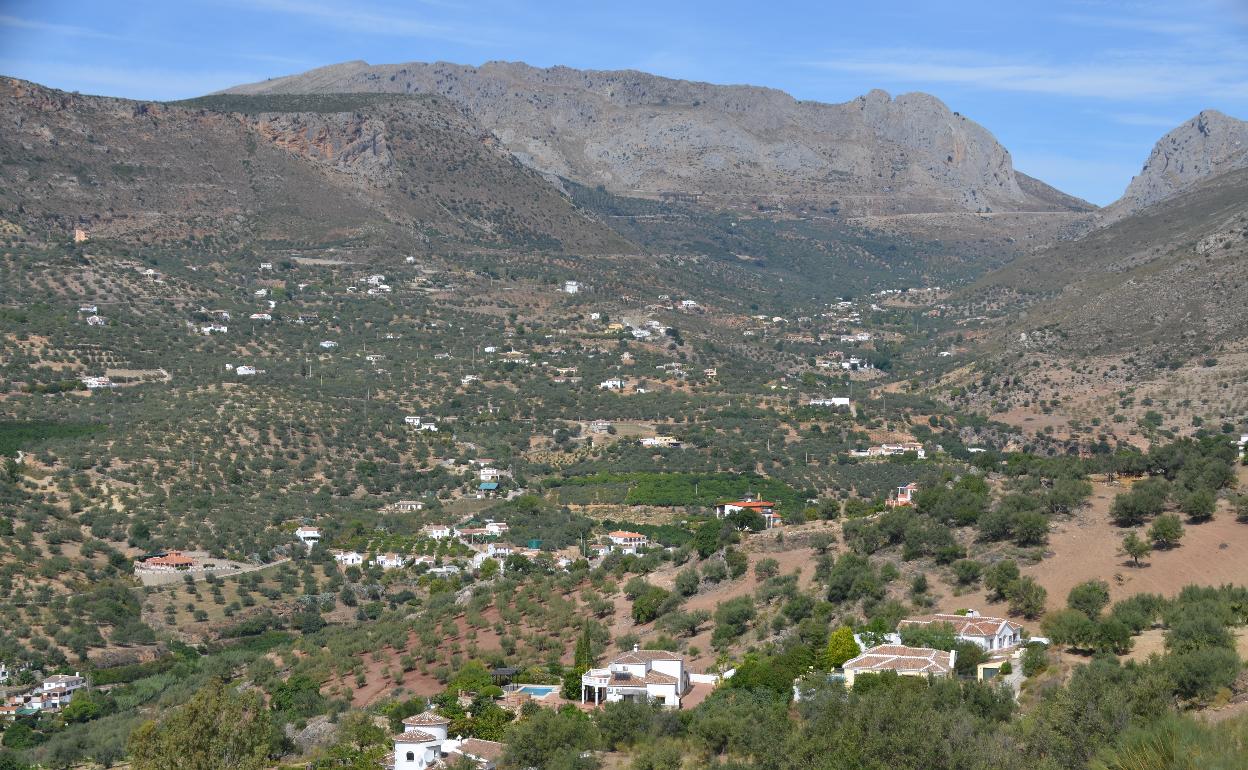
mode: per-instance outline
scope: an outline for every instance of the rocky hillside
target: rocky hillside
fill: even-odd
[[[1158,141],[1138,176],[1133,178],[1123,197],[1104,211],[1106,221],[1115,221],[1179,194],[1208,179],[1233,170],[1248,167],[1248,122],[1231,117],[1215,110],[1206,110],[1168,133]]]
[[[629,244],[500,147],[494,137],[445,99],[427,96],[281,97],[214,97],[176,105],[70,94],[12,79],[0,79],[0,158],[0,218],[27,231],[66,233],[79,226],[94,236],[154,242],[210,237],[248,246],[348,243],[427,250],[442,245],[606,252],[629,248]]]
[[[1014,171],[1010,155],[985,128],[954,112],[933,96],[916,92],[893,97],[878,89],[842,105],[797,100],[778,90],[748,86],[724,86],[669,79],[634,71],[584,71],[561,67],[541,69],[518,63],[493,62],[477,67],[440,63],[379,65],[351,62],[231,89],[234,94],[317,94],[353,92],[439,95],[463,106],[524,162],[543,172],[622,194],[652,196],[667,192],[695,193],[711,205],[781,206],[789,210],[841,211],[855,216],[945,212],[1026,211],[1087,211],[1093,207]]]
[[[1244,297],[1248,295],[1248,171],[1247,167],[1211,178],[1073,241],[1062,242],[986,276],[976,289],[984,296],[993,297],[1006,308],[1029,305],[1028,310],[1009,331],[1011,345],[1024,348],[1046,347],[1075,354],[1144,352],[1151,361],[1183,361],[1210,351],[1212,345],[1240,345],[1248,335],[1248,318],[1244,311]]]

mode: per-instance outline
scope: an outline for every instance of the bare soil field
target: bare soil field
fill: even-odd
[[[1126,489],[1123,485],[1095,482],[1089,504],[1069,520],[1058,522],[1051,533],[1046,557],[1039,564],[1022,566],[1021,573],[1036,579],[1048,592],[1047,609],[1052,610],[1063,608],[1071,587],[1088,580],[1104,580],[1109,584],[1111,599],[1115,601],[1144,592],[1174,596],[1186,585],[1248,584],[1248,525],[1239,523],[1225,501],[1221,501],[1215,519],[1205,524],[1184,524],[1184,536],[1179,546],[1170,550],[1156,550],[1136,567],[1120,551],[1121,542],[1128,530],[1115,526],[1108,516],[1114,495]],[[968,607],[1005,614],[1005,604],[988,605],[983,591],[970,592],[954,597],[951,591],[940,599],[940,609],[947,611]],[[1241,489],[1248,480],[1247,468],[1238,468]]]

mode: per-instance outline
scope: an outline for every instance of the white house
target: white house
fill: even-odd
[[[269,270],[269,271],[273,270],[273,263],[269,262],[261,262],[259,266],[259,270]]]
[[[563,291],[569,294],[575,294],[580,292],[581,285],[578,281],[572,280],[568,280],[564,282]]]
[[[756,512],[764,516],[770,514],[774,514],[774,503],[769,501],[748,499],[739,501],[720,503],[716,508],[717,517],[722,518],[743,511],[748,510]]]
[[[617,530],[609,533],[608,537],[613,546],[621,552],[627,554],[635,554],[639,549],[648,545],[648,538],[639,533],[629,531]]]
[[[436,420],[437,419],[431,416],[422,416],[419,421],[418,425],[416,426],[419,431],[432,432],[438,432],[439,428]]]
[[[644,437],[640,439],[640,444],[645,447],[658,448],[673,448],[678,447],[682,444],[679,439],[675,437],[666,435],[660,435],[652,437]]]
[[[310,550],[320,542],[321,534],[319,528],[308,526],[300,526],[295,531],[295,536],[304,543],[306,547]]]
[[[219,333],[223,334],[228,332],[228,326],[219,324],[209,324],[204,326],[200,327],[200,331],[204,336],[209,336],[215,333]]]
[[[32,704],[43,710],[58,710],[69,704],[74,692],[87,687],[87,680],[76,672],[72,675],[57,674],[44,679],[32,700]]]
[[[461,386],[467,387],[468,386],[475,382],[480,382],[480,377],[472,374],[468,374],[461,377]]]
[[[422,770],[441,761],[442,757],[442,744],[446,742],[450,720],[432,712],[425,712],[402,720],[403,732],[395,734],[393,738],[394,749],[392,766],[394,770]]]
[[[335,560],[338,564],[345,566],[358,566],[363,564],[364,560],[363,554],[355,551],[348,551],[336,550],[332,552]]]
[[[912,676],[944,678],[952,676],[955,669],[956,651],[944,651],[927,648],[918,648],[901,645],[885,644],[870,648],[844,664],[845,686],[851,689],[857,676],[866,673],[880,673],[891,671],[902,676]]]
[[[81,378],[81,381],[86,388],[90,390],[113,388],[117,386],[112,382],[110,378],[102,376],[94,377],[88,376]]]
[[[431,524],[423,527],[423,534],[427,537],[437,540],[448,539],[453,536],[453,529],[450,525],[440,524]]]
[[[329,350],[338,347],[338,343],[336,341],[328,340],[324,340],[319,343],[319,345],[321,348]]]
[[[898,633],[908,627],[925,627],[935,624],[948,624],[952,626],[956,638],[961,641],[971,642],[990,652],[1014,647],[1022,643],[1022,626],[1008,619],[979,615],[975,610],[969,610],[966,615],[952,614],[935,614],[905,619],[898,623]]]
[[[919,490],[917,483],[913,482],[896,488],[894,494],[886,501],[887,507],[902,507],[914,505],[914,496]]]
[[[268,313],[254,313],[249,316],[249,320],[258,321],[272,321],[272,316]]]
[[[509,532],[509,526],[507,522],[502,522],[489,520],[485,522],[484,529],[486,534],[493,536],[500,536]]]
[[[618,378],[613,378],[602,381],[599,385],[599,390],[622,390],[625,386],[625,380]]]
[[[502,477],[503,473],[501,470],[491,467],[482,467],[478,472],[479,480],[488,482],[491,481],[497,481]]]
[[[385,570],[396,569],[406,566],[409,562],[410,558],[403,554],[389,552],[376,555],[373,559],[373,563]]]
[[[812,398],[807,402],[808,406],[817,407],[846,407],[850,406],[850,399],[847,397],[829,397],[827,398]]]
[[[241,365],[236,367],[235,372],[238,376],[252,376],[257,374],[257,370],[256,367],[249,365]]]
[[[636,647],[631,651],[622,654],[609,663],[607,668],[591,669],[582,675],[582,703],[591,702],[598,704],[605,702],[634,701],[643,702],[656,701],[667,707],[679,709],[682,698],[690,689],[690,680],[683,657],[675,653],[658,650],[641,650]]]
[[[400,500],[393,504],[392,506],[395,510],[405,512],[411,512],[423,510],[424,504],[422,502],[413,500]]]
[[[264,288],[260,288],[253,292],[253,296],[260,298],[266,297],[268,294],[268,290]]]

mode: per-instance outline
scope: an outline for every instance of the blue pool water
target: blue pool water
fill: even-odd
[[[558,688],[554,686],[528,685],[523,685],[516,690],[528,694],[532,697],[537,698],[541,698],[547,696]]]

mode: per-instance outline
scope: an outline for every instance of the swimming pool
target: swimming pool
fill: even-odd
[[[544,698],[559,688],[555,686],[531,685],[521,685],[514,691],[525,693],[534,698]]]

